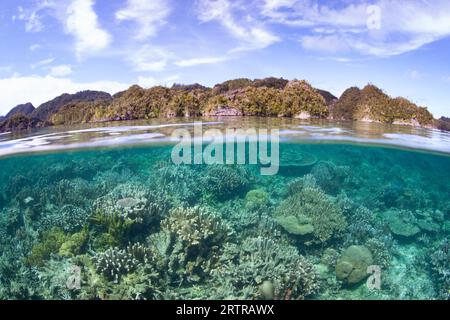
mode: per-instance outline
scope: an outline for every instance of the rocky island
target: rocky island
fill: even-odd
[[[355,87],[349,88],[338,98],[326,91],[315,88],[304,80],[295,80],[289,81],[282,78],[270,78],[251,80],[246,78],[230,80],[210,88],[198,84],[188,85],[176,84],[170,88],[159,86],[145,89],[135,85],[112,96],[108,93],[95,91],[85,91],[74,94],[64,94],[36,108],[30,103],[14,107],[0,122],[0,132],[14,132],[56,125],[69,125],[73,124],[158,118],[213,116],[243,116],[288,117],[303,119],[324,119],[362,121],[438,128],[443,130],[450,129],[450,120],[445,118],[436,121],[426,107],[421,107],[402,97],[392,98],[374,85],[369,84],[362,89]]]

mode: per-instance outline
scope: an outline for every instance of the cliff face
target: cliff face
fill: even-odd
[[[24,115],[28,115],[32,113],[35,109],[35,107],[30,103],[25,103],[27,104],[22,104],[15,107],[7,114],[5,118],[8,119],[19,113]]]

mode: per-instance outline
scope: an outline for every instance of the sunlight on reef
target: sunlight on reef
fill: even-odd
[[[168,140],[175,127],[193,128],[191,123],[157,125],[140,123],[123,127],[73,128],[26,137],[16,137],[0,142],[0,153],[9,157],[0,158],[0,299],[399,299],[449,299],[450,223],[450,157],[433,153],[417,152],[375,145],[379,143],[449,152],[449,137],[438,132],[406,127],[381,128],[377,125],[364,125],[252,119],[242,119],[243,127],[260,126],[280,128],[283,138],[280,147],[280,173],[273,176],[260,176],[260,165],[174,165],[171,161],[172,145],[155,143]],[[221,129],[236,126],[232,120],[203,122],[204,127]],[[13,155],[29,151],[57,150],[65,148],[74,149],[54,153]],[[369,269],[380,273],[379,288],[370,281],[374,274]],[[323,143],[308,143],[316,140],[317,133]],[[102,149],[89,149],[94,146],[110,146]]]

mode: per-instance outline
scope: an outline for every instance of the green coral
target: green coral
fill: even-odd
[[[130,220],[124,219],[121,217],[120,213],[114,212],[110,213],[106,213],[101,211],[97,211],[92,215],[91,219],[91,223],[94,227],[98,228],[103,235],[101,237],[98,242],[98,244],[100,247],[105,244],[111,244],[118,245],[126,242],[127,236],[129,234],[130,230],[134,223]]]
[[[68,240],[63,243],[62,244],[59,250],[59,254],[64,257],[72,257],[81,254],[87,243],[89,236],[89,232],[87,227],[85,227],[82,231],[71,235],[68,239]]]
[[[261,209],[269,205],[270,204],[269,197],[269,196],[267,192],[261,189],[256,189],[248,192],[245,197],[245,208],[248,210],[252,211],[256,211]]]
[[[50,259],[52,254],[57,254],[61,248],[62,244],[68,240],[68,236],[64,232],[64,231],[58,228],[55,228],[43,233],[41,240],[35,244],[31,250],[30,254],[27,259],[27,264],[31,266],[43,266],[46,261]]]

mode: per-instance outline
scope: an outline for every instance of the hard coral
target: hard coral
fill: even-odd
[[[169,278],[175,281],[179,281],[186,280],[195,282],[209,273],[211,268],[217,260],[217,256],[220,252],[222,246],[229,236],[231,232],[228,226],[217,216],[213,212],[206,208],[197,206],[190,208],[177,208],[172,210],[166,219],[161,222],[161,233],[151,236],[150,241],[159,257],[159,262],[164,268],[167,273]]]
[[[346,221],[341,209],[332,198],[327,195],[319,188],[311,188],[307,187],[298,193],[284,200],[277,209],[275,214],[275,218],[286,231],[298,235],[306,235],[311,236],[304,242],[307,244],[325,243],[333,237],[341,234],[346,229],[347,225]]]
[[[302,299],[316,293],[319,288],[318,276],[313,265],[300,255],[294,247],[265,238],[258,237],[245,239],[241,245],[228,244],[220,260],[221,265],[213,271],[215,282],[223,284],[222,288],[229,287],[231,291],[222,293],[224,298],[245,299],[257,299],[261,298],[280,299]]]

